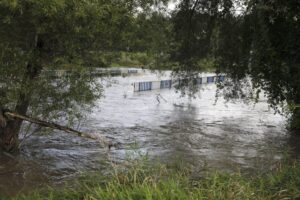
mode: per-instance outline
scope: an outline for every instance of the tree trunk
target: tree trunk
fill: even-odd
[[[8,152],[13,152],[17,150],[18,148],[19,143],[18,132],[19,132],[18,130],[15,121],[17,120],[9,120],[5,119],[5,125],[4,127],[0,127],[0,144],[1,150]]]
[[[16,118],[9,119],[5,117],[2,112],[2,117],[6,122],[6,126],[2,127],[0,127],[0,148],[5,151],[10,152],[12,152],[18,150],[19,144],[19,134],[22,124],[23,120],[21,119],[14,119]],[[15,107],[14,111],[22,115],[26,115],[28,109],[32,91],[24,91],[27,89],[23,88],[20,93],[19,96],[16,107]],[[36,76],[32,76],[34,75],[29,71],[31,68],[29,64],[28,70],[28,74],[26,75],[25,76],[23,81],[25,85],[33,84],[34,80],[33,80],[38,74],[35,74]]]
[[[33,92],[31,87],[34,83],[36,78],[40,75],[42,68],[37,61],[41,56],[41,51],[43,47],[43,41],[36,34],[34,44],[34,52],[31,59],[28,63],[26,67],[26,72],[24,75],[22,82],[21,91],[17,100],[17,103],[14,111],[22,115],[26,115],[28,109],[31,96]],[[0,126],[0,149],[10,152],[17,150],[19,145],[19,134],[23,120],[19,119],[8,119],[4,116],[1,110],[0,118],[5,119],[6,123],[6,126]]]
[[[292,118],[291,121],[291,127],[292,131],[294,131],[298,134],[300,135],[300,107],[296,107],[294,111],[293,112]]]
[[[4,111],[2,110],[0,114],[0,117],[3,122],[1,127],[0,125],[0,148],[5,151],[9,152],[13,152],[18,150],[19,142],[19,134],[23,120],[17,119],[9,119],[4,115]],[[19,98],[17,104],[15,108],[15,111],[22,114],[26,114],[28,109],[29,103],[29,96],[26,95],[25,91],[19,95]]]

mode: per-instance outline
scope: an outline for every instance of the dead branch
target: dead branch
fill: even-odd
[[[110,148],[114,146],[115,146],[112,142],[108,141],[102,136],[97,135],[93,134],[93,135],[78,131],[69,127],[56,124],[56,123],[44,121],[39,119],[34,118],[24,115],[20,115],[20,114],[8,111],[7,111],[3,113],[4,116],[8,118],[12,118],[27,121],[36,124],[46,127],[63,131],[69,133],[73,134],[77,134],[78,136],[90,138],[99,140],[101,142],[106,145]]]

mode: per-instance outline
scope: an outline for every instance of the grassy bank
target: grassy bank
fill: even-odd
[[[294,162],[287,164],[278,164],[276,168],[267,174],[251,177],[246,177],[238,173],[231,174],[218,172],[209,173],[206,177],[199,180],[191,180],[189,171],[184,169],[168,170],[165,166],[161,165],[150,168],[143,164],[135,164],[131,166],[129,170],[116,169],[108,176],[93,175],[78,182],[78,186],[74,188],[56,189],[51,188],[44,191],[35,192],[26,196],[19,196],[13,199],[30,200],[40,200],[44,199],[53,200],[72,200],[76,199],[81,200],[103,200],[105,199],[110,200],[117,199],[122,200],[129,199],[136,200],[147,199],[145,200],[156,199],[160,200],[165,199],[191,200],[196,199],[239,199],[243,200],[250,199],[295,199],[300,198],[300,162]]]

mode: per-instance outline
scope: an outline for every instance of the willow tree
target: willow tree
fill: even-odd
[[[262,90],[267,97],[269,103],[276,111],[283,112],[287,111],[292,114],[291,121],[291,127],[300,130],[300,85],[299,81],[300,71],[300,43],[299,39],[300,29],[300,2],[296,0],[285,1],[277,0],[270,1],[266,0],[261,1],[251,0],[238,1],[232,0],[182,0],[177,10],[174,14],[174,28],[175,36],[178,42],[175,46],[173,56],[180,63],[179,71],[191,72],[203,69],[207,62],[200,62],[208,59],[217,72],[226,72],[231,78],[232,82],[226,85],[220,85],[228,98],[242,98],[247,97],[257,99],[258,95]],[[246,89],[241,86],[248,86]],[[244,84],[247,80],[249,84]]]
[[[126,29],[126,24],[130,21],[138,7],[151,5],[152,1],[144,1],[86,0],[25,0],[0,0],[0,109],[8,109],[23,115],[29,115],[39,117],[43,119],[63,119],[68,122],[81,115],[84,110],[88,110],[93,104],[94,100],[100,97],[102,88],[95,78],[88,75],[90,70],[89,66],[98,65],[97,60],[93,59],[99,53],[113,50],[120,42]],[[15,151],[18,147],[20,130],[22,125],[22,120],[10,119],[0,119],[0,149],[7,151]],[[54,78],[46,73],[54,69],[68,69],[74,72],[59,78]]]
[[[247,1],[245,12],[240,16],[231,15],[230,20],[219,21],[218,26],[218,42],[216,46],[215,54],[218,59],[218,68],[228,73],[236,80],[241,80],[245,77],[251,77],[252,90],[258,94],[262,89],[265,95],[268,99],[269,105],[279,112],[291,113],[291,128],[295,130],[300,130],[300,84],[299,80],[300,74],[300,42],[299,38],[300,30],[300,4],[298,0],[284,1],[250,1]]]

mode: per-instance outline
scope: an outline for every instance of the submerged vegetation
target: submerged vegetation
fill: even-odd
[[[49,188],[45,191],[37,191],[33,193],[12,198],[14,200],[40,200],[44,199],[51,200],[72,200],[76,199],[85,200],[107,199],[111,200],[116,199],[122,200],[129,199],[135,200],[146,199],[179,199],[181,200],[204,199],[295,199],[300,198],[300,163],[295,161],[283,164],[279,163],[276,166],[271,172],[249,177],[240,173],[210,172],[205,176],[198,180],[191,179],[191,171],[181,167],[175,169],[166,167],[165,165],[150,166],[138,161],[131,165],[127,170],[114,168],[109,176],[103,176],[95,175],[79,180],[77,187],[66,187],[62,189]]]

